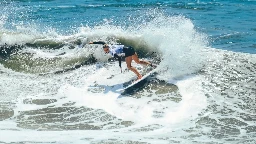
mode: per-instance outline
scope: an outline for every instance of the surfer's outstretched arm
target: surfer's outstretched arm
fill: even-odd
[[[89,42],[89,44],[100,44],[105,45],[106,43],[102,41],[97,41],[99,42]]]

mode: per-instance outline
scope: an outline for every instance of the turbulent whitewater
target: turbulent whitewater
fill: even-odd
[[[243,8],[249,5],[255,8],[255,2],[185,2],[167,1],[157,2],[153,1],[147,2],[105,2],[89,1],[76,0],[72,2],[62,2],[57,0],[53,1],[26,2],[22,1],[1,1],[0,33],[0,143],[153,143],[256,143],[254,138],[256,130],[255,119],[256,67],[255,45],[251,39],[254,35],[255,29],[239,31],[234,31],[236,24],[227,29],[225,20],[215,25],[219,17],[218,12],[226,13],[225,9],[219,12],[216,8],[229,7],[231,11],[237,8],[233,5],[239,3],[241,7],[236,12],[241,13]],[[122,44],[134,47],[140,58],[150,61],[158,65],[156,71],[141,87],[124,94],[117,90],[124,88],[125,83],[135,78],[135,74],[127,70],[125,62],[122,63],[124,72],[120,73],[118,63],[102,51],[101,45],[88,45],[89,41],[105,41],[110,44]],[[214,23],[204,25],[208,13],[204,12],[213,12]],[[147,67],[132,63],[140,71],[144,71]],[[245,45],[240,45],[243,41],[247,41]],[[252,27],[251,23],[248,19],[248,25]],[[199,14],[203,15],[200,20]],[[222,33],[219,29],[224,29]]]

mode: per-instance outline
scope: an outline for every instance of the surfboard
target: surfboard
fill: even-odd
[[[155,72],[155,69],[152,70],[147,73],[148,74],[142,75],[144,76],[140,79],[133,82],[122,89],[118,90],[121,91],[125,91],[135,86],[147,78]]]

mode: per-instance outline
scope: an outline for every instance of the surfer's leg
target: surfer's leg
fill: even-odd
[[[131,66],[131,63],[133,59],[132,60],[132,56],[129,56],[125,58],[126,64],[127,64],[127,68],[131,70],[132,71],[137,75],[138,79],[142,78],[142,76],[138,71],[136,68]]]
[[[136,63],[144,65],[151,65],[151,63],[147,61],[141,60],[139,59],[137,53],[135,52],[136,53],[132,55],[132,58]]]

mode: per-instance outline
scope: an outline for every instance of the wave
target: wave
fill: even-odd
[[[147,58],[159,63],[159,68],[163,73],[164,76],[175,77],[193,73],[199,71],[202,67],[205,60],[202,54],[207,44],[207,38],[204,34],[197,32],[191,20],[182,16],[167,16],[157,10],[152,12],[148,12],[144,15],[130,20],[136,22],[129,25],[121,26],[117,24],[105,23],[95,26],[78,27],[75,33],[66,35],[58,34],[54,29],[50,29],[46,32],[37,31],[36,27],[24,27],[20,26],[17,32],[1,32],[1,44],[3,49],[1,52],[1,57],[8,58],[3,64],[7,67],[16,71],[37,73],[52,72],[55,67],[57,71],[73,68],[87,61],[96,62],[91,59],[94,59],[99,62],[106,61],[109,57],[105,55],[97,45],[88,45],[89,41],[94,41],[101,40],[111,44],[121,43],[126,45],[133,46],[141,58]],[[20,68],[16,68],[18,64]]]

